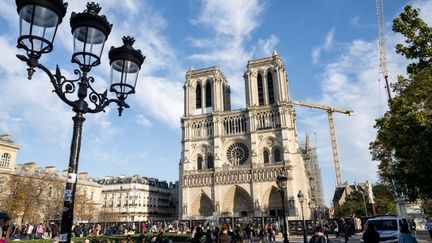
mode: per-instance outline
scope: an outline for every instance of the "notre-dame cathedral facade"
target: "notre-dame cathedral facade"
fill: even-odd
[[[246,109],[231,110],[230,87],[227,79],[218,68],[212,67],[187,71],[184,88],[185,96],[184,116],[182,120],[182,152],[179,171],[180,175],[180,219],[216,219],[220,217],[253,217],[282,216],[281,198],[276,183],[276,177],[280,174],[288,175],[288,183],[285,195],[286,212],[290,219],[301,219],[301,208],[297,195],[300,190],[305,194],[304,207],[305,218],[310,218],[310,210],[308,204],[312,197],[310,180],[297,139],[295,111],[290,100],[286,70],[280,57],[275,51],[272,56],[249,61],[244,76],[246,100]]]

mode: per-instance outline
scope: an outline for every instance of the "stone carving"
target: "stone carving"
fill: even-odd
[[[229,146],[229,147],[227,150],[227,157],[229,161],[232,165],[241,165],[245,163],[248,160],[249,156],[249,150],[247,146],[245,144],[237,142]]]

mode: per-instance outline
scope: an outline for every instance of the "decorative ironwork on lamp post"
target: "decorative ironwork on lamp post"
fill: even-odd
[[[283,218],[284,230],[283,234],[284,238],[284,243],[289,243],[287,231],[287,226],[285,208],[285,193],[287,186],[287,181],[288,179],[286,175],[281,174],[277,176],[277,185],[279,189],[279,192],[281,196],[282,204],[282,210]]]
[[[26,55],[16,55],[20,60],[28,64],[28,79],[31,79],[37,68],[42,70],[48,77],[57,96],[65,103],[70,106],[75,113],[73,120],[73,132],[64,199],[64,204],[61,225],[60,242],[70,242],[73,219],[73,212],[76,188],[79,157],[80,152],[83,122],[85,121],[84,114],[101,112],[112,103],[116,103],[118,107],[119,117],[125,108],[130,108],[125,101],[129,94],[134,94],[138,75],[145,58],[140,51],[133,48],[134,38],[128,36],[123,38],[123,46],[116,48],[112,46],[108,54],[111,66],[110,77],[110,91],[114,93],[117,98],[108,98],[107,90],[101,93],[97,92],[92,86],[94,78],[88,75],[92,68],[100,64],[100,58],[106,41],[111,31],[112,26],[104,15],[99,15],[101,7],[93,2],[87,4],[87,9],[80,13],[73,12],[70,19],[71,31],[73,36],[74,52],[72,56],[72,62],[78,65],[79,69],[75,69],[74,73],[78,78],[70,80],[63,76],[58,65],[53,74],[49,69],[39,62],[41,56],[53,51],[53,44],[58,27],[66,13],[67,5],[63,0],[16,0],[17,10],[20,17],[20,34],[17,41],[17,48],[26,50]],[[76,93],[76,98],[70,97]]]
[[[307,238],[306,225],[304,215],[304,210],[303,206],[304,200],[304,195],[302,191],[299,191],[298,195],[297,195],[299,202],[301,206],[302,217],[303,229],[303,239],[304,243],[307,243]]]

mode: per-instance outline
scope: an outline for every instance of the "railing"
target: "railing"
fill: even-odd
[[[241,111],[234,114],[229,114],[228,116],[224,116],[223,119],[223,135],[228,135],[239,134],[249,132],[248,119],[247,115],[245,111]]]
[[[211,136],[220,135],[224,136],[227,135],[234,135],[247,133],[253,131],[276,129],[286,126],[285,116],[280,111],[278,107],[273,107],[268,106],[250,110],[246,109],[236,110],[224,113],[212,113],[205,115],[194,116],[186,118],[188,120],[185,125],[185,139],[205,139]]]

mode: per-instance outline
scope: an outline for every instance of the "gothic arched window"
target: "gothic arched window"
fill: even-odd
[[[269,154],[267,150],[264,150],[263,155],[264,164],[265,163],[269,163]]]
[[[257,80],[258,91],[258,95],[259,105],[264,105],[264,89],[263,84],[262,77],[260,73],[258,73]]]
[[[205,103],[205,107],[212,107],[212,98],[211,85],[210,81],[208,81],[205,88],[205,96],[206,100]]]
[[[5,168],[9,167],[10,160],[11,156],[9,153],[6,153],[2,154],[2,155],[0,159],[0,167],[7,167]]]
[[[210,169],[214,168],[214,160],[212,156],[210,154],[207,158],[207,168]]]
[[[275,102],[274,92],[273,81],[272,75],[270,71],[269,71],[267,75],[267,85],[269,101],[270,104],[274,104]]]
[[[196,109],[201,109],[202,107],[202,95],[201,86],[199,82],[196,87]]]
[[[198,170],[202,170],[202,168],[203,158],[200,156],[198,156],[197,159],[197,168]]]
[[[277,148],[275,149],[274,149],[273,153],[273,157],[275,162],[280,162],[281,160],[281,153],[279,149]]]

